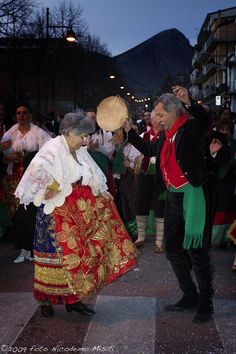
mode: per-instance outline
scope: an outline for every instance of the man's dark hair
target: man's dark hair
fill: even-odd
[[[22,107],[26,107],[28,109],[29,113],[32,113],[32,110],[30,105],[24,102],[19,102],[16,106],[16,111],[17,109],[17,108]]]
[[[84,111],[87,112],[85,113],[92,112],[96,113],[96,109],[94,108],[88,108]]]

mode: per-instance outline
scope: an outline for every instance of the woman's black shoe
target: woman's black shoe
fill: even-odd
[[[95,311],[94,310],[90,308],[86,305],[80,301],[81,302],[79,302],[83,309],[83,310],[89,314],[95,314]]]
[[[74,311],[83,314],[88,315],[95,314],[95,311],[91,309],[84,304],[81,301],[73,304],[66,304],[65,307],[67,312],[71,312]]]
[[[44,317],[50,318],[51,317],[54,315],[54,310],[52,306],[53,305],[40,305],[41,315]]]

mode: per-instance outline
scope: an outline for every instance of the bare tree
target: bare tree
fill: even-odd
[[[71,0],[68,0],[64,1],[60,1],[57,6],[53,8],[52,13],[52,21],[53,21],[57,24],[63,26],[73,27],[73,29],[78,37],[82,37],[86,35],[88,30],[88,26],[83,18],[83,9],[79,3],[78,2],[75,6],[74,4]],[[61,35],[65,35],[65,29],[62,28],[58,30],[61,32]]]
[[[98,36],[89,34],[88,31],[88,26],[83,18],[83,9],[79,3],[75,4],[70,0],[60,2],[55,6],[50,9],[48,21],[49,27],[49,36],[55,38],[64,38],[68,29],[72,27],[78,40],[79,45],[85,49],[89,51],[96,52],[105,55],[110,55],[106,45],[101,42]],[[34,33],[37,38],[42,38],[46,36],[46,10],[45,8],[40,12],[35,13],[35,20],[31,25],[31,29]]]
[[[64,38],[69,28],[73,27],[73,29],[77,38],[84,38],[87,34],[88,27],[82,16],[84,11],[79,3],[75,4],[70,0],[66,0],[60,2],[53,6],[49,9],[43,8],[35,13],[34,19],[31,25],[31,30],[36,38],[45,38],[47,33],[46,31],[48,26],[48,31],[49,37],[54,38]]]
[[[100,54],[107,55],[111,55],[108,50],[106,44],[102,44],[100,41],[100,38],[97,36],[88,34],[85,38],[83,43],[83,47],[88,50],[92,52],[96,52]]]
[[[79,3],[75,5],[72,0],[62,0],[52,7],[48,13],[45,7],[40,10],[42,11],[38,11],[34,0],[2,0],[0,3],[0,37],[11,38],[15,38],[20,37],[25,38],[29,37],[42,38],[46,38],[47,20],[48,22],[49,36],[56,38],[64,38],[68,29],[72,26],[80,45],[86,50],[99,53],[105,55],[110,55],[106,45],[101,42],[98,36],[89,34],[88,31],[88,26],[86,22],[83,18],[83,9]]]
[[[37,38],[42,38],[46,37],[46,14],[45,9],[41,9],[41,11],[36,11],[34,19],[32,23],[31,24],[31,30],[33,35]]]
[[[8,38],[24,36],[28,32],[29,24],[31,21],[32,15],[34,11],[35,6],[34,0],[4,0],[0,2],[0,19],[1,17],[0,26],[0,36],[3,37],[8,37]]]

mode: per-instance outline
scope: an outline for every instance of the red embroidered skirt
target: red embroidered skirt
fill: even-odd
[[[113,202],[100,197],[94,197],[89,186],[73,185],[73,191],[66,199],[64,205],[55,209],[51,215],[45,215],[41,206],[37,214],[35,247],[34,251],[35,261],[34,295],[37,300],[59,304],[74,303],[93,294],[125,273],[136,265],[137,251],[126,230]]]
[[[236,246],[236,220],[234,220],[234,221],[231,225],[229,229],[227,235],[228,233],[228,235],[234,243]]]

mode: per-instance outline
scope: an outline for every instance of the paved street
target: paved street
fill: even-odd
[[[231,354],[236,353],[236,273],[231,271],[231,265],[233,260],[234,250],[229,248],[225,250],[211,250],[215,268],[215,313],[214,320],[206,324],[199,325],[191,323],[194,313],[167,313],[163,311],[163,306],[179,299],[181,295],[169,264],[164,255],[154,254],[154,238],[149,236],[146,248],[141,250],[138,267],[131,271],[114,283],[105,288],[87,302],[97,312],[93,317],[87,317],[74,313],[67,313],[63,306],[55,306],[55,315],[52,319],[42,318],[39,312],[38,306],[32,296],[33,263],[28,261],[20,264],[14,264],[13,261],[18,252],[8,245],[0,243],[0,263],[1,267],[0,294],[1,303],[0,320],[0,353],[75,353],[154,354],[223,353]]]

